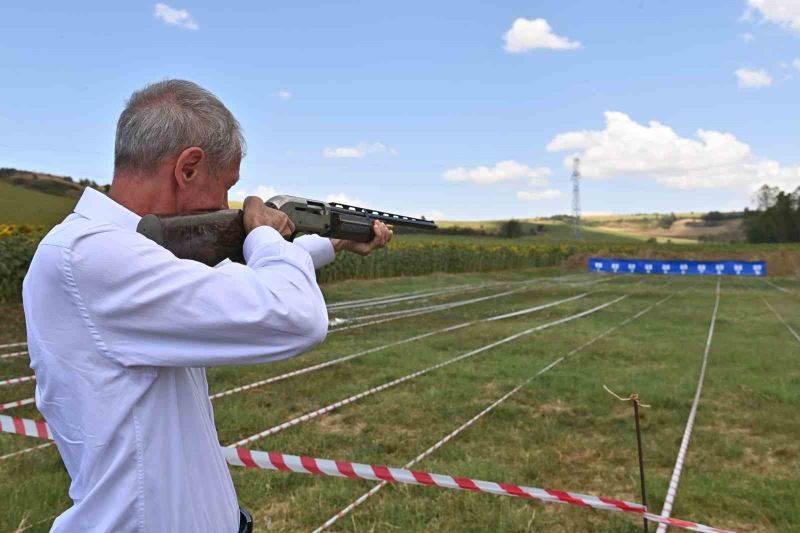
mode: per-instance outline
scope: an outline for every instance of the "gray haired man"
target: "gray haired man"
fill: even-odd
[[[221,452],[208,393],[205,367],[264,363],[296,356],[324,340],[328,322],[325,303],[315,279],[315,270],[330,262],[341,249],[366,254],[385,245],[393,236],[383,223],[374,223],[375,240],[364,244],[305,235],[291,243],[283,239],[295,230],[289,218],[253,196],[244,202],[246,238],[243,249],[246,264],[228,264],[215,268],[179,258],[135,232],[139,219],[147,213],[166,214],[228,207],[227,192],[237,181],[245,143],[237,120],[214,95],[189,81],[167,80],[134,92],[118,121],[113,182],[108,197],[88,187],[72,213],[41,241],[23,285],[23,297],[31,362],[37,378],[36,403],[49,425],[71,480],[69,494],[75,504],[54,521],[53,532],[168,532],[179,531],[232,533],[251,529],[247,514],[239,509],[231,478]]]

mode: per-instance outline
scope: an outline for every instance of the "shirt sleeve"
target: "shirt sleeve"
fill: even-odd
[[[316,235],[305,235],[295,239],[294,243],[307,251],[311,257],[315,268],[317,270],[332,262],[335,258],[335,251],[332,243],[330,239]]]
[[[287,242],[272,227],[259,227],[250,232],[244,243],[246,265],[231,263],[212,268],[195,261],[178,259],[171,253],[140,235],[112,230],[98,231],[82,237],[66,253],[65,274],[78,306],[101,352],[121,365],[192,367],[264,363],[298,355],[324,340],[329,325],[325,303],[316,281],[312,258],[303,247]]]

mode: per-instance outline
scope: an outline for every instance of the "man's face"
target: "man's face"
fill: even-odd
[[[196,176],[187,182],[184,190],[178,192],[176,202],[178,212],[187,212],[208,210],[229,209],[228,192],[238,181],[241,160],[236,160],[229,166],[213,174],[207,165],[199,165]]]

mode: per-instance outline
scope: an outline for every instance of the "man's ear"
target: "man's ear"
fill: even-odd
[[[202,170],[205,163],[205,153],[200,147],[191,147],[182,151],[175,163],[174,172],[174,177],[178,186],[181,190],[185,189],[189,182],[195,179]]]

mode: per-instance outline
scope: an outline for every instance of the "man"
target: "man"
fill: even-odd
[[[205,367],[272,362],[300,354],[324,340],[328,322],[326,307],[313,272],[333,260],[337,250],[366,254],[387,244],[393,233],[376,221],[372,243],[358,243],[308,236],[286,242],[294,227],[284,213],[266,207],[261,199],[249,196],[244,203],[246,265],[231,263],[214,268],[177,257],[135,232],[140,216],[151,213],[166,214],[228,207],[227,192],[237,182],[244,144],[238,121],[213,94],[188,81],[166,80],[133,93],[117,124],[114,178],[108,197],[87,187],[73,212],[41,241],[24,282],[23,296],[31,364],[37,377],[36,405],[48,422],[71,479],[69,494],[75,504],[53,522],[53,532],[234,532],[247,530],[220,447],[208,394]]]

